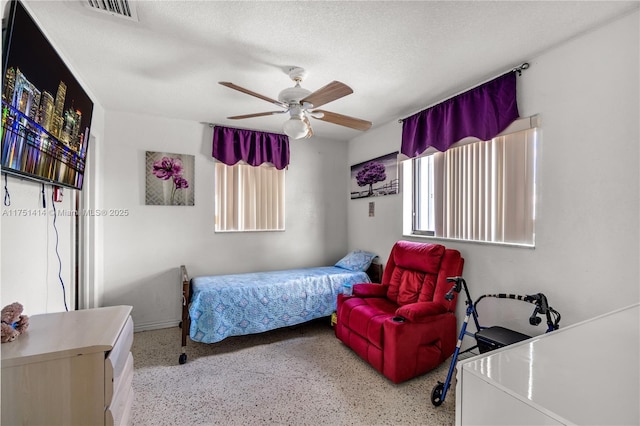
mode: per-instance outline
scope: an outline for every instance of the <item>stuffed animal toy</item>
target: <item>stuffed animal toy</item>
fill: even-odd
[[[16,302],[6,306],[2,310],[0,315],[1,323],[1,343],[10,342],[14,340],[29,327],[28,316],[22,315],[23,307],[20,303]]]

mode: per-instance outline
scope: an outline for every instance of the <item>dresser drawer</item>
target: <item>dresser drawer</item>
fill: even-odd
[[[133,373],[133,355],[129,354],[123,373],[120,377],[115,390],[111,404],[105,408],[105,425],[109,426],[114,425],[128,425],[134,396],[132,387]]]
[[[118,338],[113,348],[109,353],[105,360],[105,392],[104,407],[110,405],[114,394],[119,385],[127,363],[131,355],[131,349],[133,341],[133,322],[131,317],[129,317]]]

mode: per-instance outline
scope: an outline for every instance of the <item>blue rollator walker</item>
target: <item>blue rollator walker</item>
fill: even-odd
[[[480,326],[476,309],[479,301],[486,297],[507,298],[520,300],[535,304],[535,308],[529,319],[530,325],[538,326],[542,321],[538,314],[546,315],[547,327],[546,333],[559,329],[560,314],[548,305],[547,297],[541,293],[524,296],[512,294],[488,294],[480,296],[474,304],[471,298],[466,282],[462,277],[449,277],[446,281],[455,283],[445,296],[445,300],[453,300],[454,294],[464,289],[466,297],[466,312],[464,321],[462,325],[445,382],[443,383],[439,381],[432,391],[431,400],[434,406],[440,406],[445,400],[446,394],[450,386],[454,370],[457,362],[458,356],[477,348],[483,353],[520,341],[525,340],[531,337],[527,335],[500,327],[486,327]],[[460,352],[463,339],[466,334],[475,337],[477,345]],[[470,318],[473,318],[477,333],[467,332],[467,326]]]

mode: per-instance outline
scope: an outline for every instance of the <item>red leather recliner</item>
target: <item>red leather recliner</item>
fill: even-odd
[[[382,277],[382,284],[354,284],[352,296],[337,295],[337,322],[335,328],[336,336],[361,357],[394,383],[399,383],[432,370],[453,354],[457,340],[455,308],[457,293],[453,293],[453,300],[446,300],[445,295],[453,286],[445,278],[462,275],[464,260],[457,250],[447,249],[443,245],[398,241],[392,249]]]

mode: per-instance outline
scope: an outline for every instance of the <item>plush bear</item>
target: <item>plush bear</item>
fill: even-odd
[[[28,316],[22,315],[23,307],[20,303],[16,302],[6,306],[2,310],[0,315],[1,323],[1,343],[10,342],[14,340],[29,327]]]

